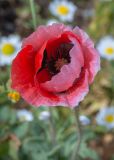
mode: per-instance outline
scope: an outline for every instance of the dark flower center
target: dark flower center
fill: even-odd
[[[42,69],[47,68],[49,72],[53,75],[54,75],[60,72],[60,70],[62,66],[67,64],[70,63],[71,59],[70,54],[69,56],[69,51],[72,49],[73,45],[72,43],[63,43],[59,45],[55,51],[55,53],[48,58],[48,54],[46,49],[44,50],[44,54],[41,67],[39,71],[39,73]]]
[[[67,59],[61,58],[60,58],[55,62],[55,66],[56,70],[60,71],[61,67],[66,64],[68,64],[68,63]]]

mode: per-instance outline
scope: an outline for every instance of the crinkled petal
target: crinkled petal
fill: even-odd
[[[78,81],[68,90],[68,95],[67,93],[66,98],[68,103],[67,107],[68,106],[72,108],[76,107],[77,105],[78,107],[79,102],[81,102],[84,98],[86,94],[87,94],[89,90],[88,77],[88,72],[89,71],[86,70],[82,71],[82,72]]]
[[[81,42],[84,46],[93,47],[94,47],[94,45],[93,41],[89,38],[88,34],[78,27],[75,27],[73,30],[74,33],[80,38]]]
[[[21,95],[28,103],[37,107],[44,106],[56,106],[56,105],[60,100],[59,96],[54,95],[53,93],[47,92],[44,90],[38,87],[34,86],[27,85],[25,84],[26,85],[19,87],[18,85],[16,88],[17,91],[20,92]]]
[[[28,37],[23,40],[23,44],[22,47],[23,47],[29,44],[32,45],[35,50],[38,50],[45,42],[46,41],[50,39],[55,37],[59,37],[62,33],[66,31],[70,31],[71,30],[70,27],[68,27],[63,24],[55,24],[57,23],[47,26],[43,26],[43,25],[38,27],[36,31],[34,32]]]
[[[70,51],[71,61],[68,65],[64,65],[61,69],[61,70],[57,75],[53,76],[51,80],[46,82],[43,84],[42,85],[43,87],[49,91],[56,92],[60,92],[65,91],[70,87],[72,86],[76,78],[77,79],[79,77],[81,70],[82,66],[83,68],[84,62],[82,52],[82,51],[79,45],[78,41],[76,41],[73,48]]]
[[[45,81],[49,81],[50,80],[52,76],[46,68],[45,69],[41,69],[43,70],[41,71],[37,74],[35,76],[35,80],[36,84],[40,83],[44,83]]]
[[[100,57],[97,51],[94,47],[94,44],[87,34],[82,30],[78,27],[75,27],[73,31],[78,35],[81,41],[81,45],[83,52],[85,64],[85,68],[87,68],[89,73],[89,83],[92,83],[94,79],[95,76],[100,69]]]
[[[35,54],[37,53],[33,52],[33,50],[32,46],[29,45],[27,46],[21,50],[13,61],[11,71],[12,87],[12,88],[16,89],[19,85],[21,87],[23,85],[28,84],[32,84],[34,80],[34,75],[35,71],[34,66],[34,62]]]
[[[85,49],[84,50],[85,64],[85,68],[87,68],[89,73],[89,83],[92,83],[94,79],[95,76],[100,69],[100,58],[98,54],[98,53],[95,48],[90,48],[84,47]]]
[[[41,67],[44,54],[44,52],[46,45],[47,42],[45,42],[42,46],[37,52],[37,53],[35,57],[35,71],[38,72],[38,71]]]
[[[48,58],[56,56],[57,49],[60,49],[58,48],[61,44],[65,43],[68,44],[66,43],[70,43],[69,36],[70,32],[65,32],[58,38],[53,38],[49,40],[48,40],[47,44],[46,49],[48,56],[47,54]]]

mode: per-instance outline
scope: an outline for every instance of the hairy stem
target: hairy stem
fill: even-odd
[[[30,6],[32,16],[33,26],[35,30],[37,25],[36,20],[36,12],[35,7],[34,0],[29,0]]]
[[[57,145],[56,144],[56,134],[55,125],[53,119],[53,113],[52,108],[49,108],[50,116],[49,122],[50,124],[50,130],[51,138],[53,146]]]
[[[79,160],[79,155],[78,155],[80,148],[82,137],[82,133],[81,126],[79,118],[79,107],[75,107],[74,112],[75,117],[76,125],[77,132],[75,133],[79,136],[77,136],[76,148],[73,152],[72,156],[72,160]]]

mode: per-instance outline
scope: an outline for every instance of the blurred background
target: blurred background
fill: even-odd
[[[75,127],[75,119],[73,115],[73,111],[68,108],[66,108],[59,106],[50,109],[44,106],[36,108],[26,103],[17,92],[13,91],[10,86],[11,83],[10,78],[10,68],[13,59],[21,48],[22,39],[30,34],[34,31],[34,26],[32,20],[30,4],[30,0],[0,0],[0,160],[70,160],[77,138],[77,133]],[[93,40],[98,51],[101,57],[101,69],[96,77],[94,82],[90,87],[90,91],[82,103],[80,103],[80,117],[79,117],[82,128],[83,135],[82,142],[79,153],[80,160],[114,160],[114,0],[40,0],[34,0],[35,6],[37,26],[42,24],[47,25],[57,22],[61,22],[73,28],[77,25],[86,31]]]

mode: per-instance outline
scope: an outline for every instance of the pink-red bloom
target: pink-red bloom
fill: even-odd
[[[11,72],[12,88],[19,92],[23,98],[31,104],[37,106],[42,106],[40,105],[49,106],[66,106],[73,107],[77,106],[80,101],[83,100],[84,96],[88,93],[89,89],[89,85],[93,82],[94,78],[100,67],[100,59],[98,54],[94,47],[94,45],[86,33],[77,27],[72,30],[72,29],[68,27],[63,24],[55,24],[48,26],[39,26],[35,32],[28,37],[24,39],[21,51],[18,53],[17,57],[13,60]]]

